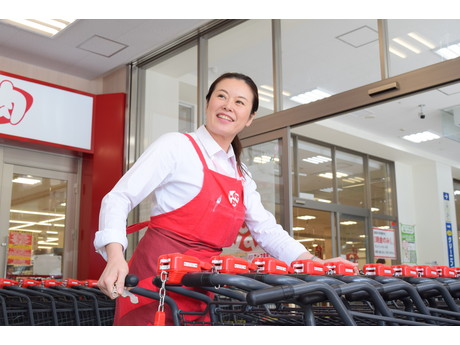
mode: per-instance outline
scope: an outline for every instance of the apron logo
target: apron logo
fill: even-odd
[[[235,207],[236,207],[238,203],[240,198],[238,193],[235,191],[229,191],[228,196],[229,201],[232,206]]]

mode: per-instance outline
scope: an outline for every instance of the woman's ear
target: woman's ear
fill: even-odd
[[[256,113],[255,112],[251,114],[250,115],[250,116],[248,120],[248,121],[245,126],[248,127],[252,124],[252,122],[255,117]]]

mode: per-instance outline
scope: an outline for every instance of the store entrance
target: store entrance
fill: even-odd
[[[76,270],[76,225],[76,174],[72,173],[4,163],[2,169],[0,208],[0,258],[1,262],[0,277],[15,279],[22,277],[33,277],[44,278],[49,277],[60,278],[64,276],[72,276]]]

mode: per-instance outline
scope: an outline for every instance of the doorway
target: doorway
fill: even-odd
[[[77,173],[53,170],[22,165],[5,163],[6,158],[1,167],[0,227],[0,258],[1,262],[0,277],[15,279],[23,277],[32,277],[41,278],[52,277],[57,279],[74,276],[76,271],[77,239]],[[66,167],[61,166],[62,158],[54,162],[61,170]],[[28,152],[22,152],[26,157]]]

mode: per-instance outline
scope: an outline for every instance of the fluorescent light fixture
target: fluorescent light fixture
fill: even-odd
[[[354,225],[358,223],[355,221],[343,221],[339,223],[342,225]]]
[[[319,176],[324,178],[333,179],[333,175],[332,172],[328,172],[326,173],[322,173],[317,176]],[[344,173],[339,172],[336,173],[337,178],[347,177],[349,175]]]
[[[435,53],[447,60],[456,58],[460,56],[460,43],[456,44],[449,45],[448,47],[441,48],[437,50],[435,50]]]
[[[316,201],[326,203],[331,203],[331,200],[323,199],[319,198],[315,198]]]
[[[395,48],[390,46],[389,48],[389,52],[399,57],[404,59],[407,58],[407,55],[400,51],[396,49]]]
[[[393,41],[397,43],[407,49],[417,54],[421,53],[421,50],[411,44],[400,38],[393,38]]]
[[[12,182],[17,183],[19,183],[29,185],[33,185],[37,184],[41,182],[41,180],[32,178],[30,177],[20,177],[13,179]]]
[[[259,87],[269,91],[273,94],[274,88],[272,86],[268,85],[262,85]],[[282,93],[283,95],[288,97],[291,96],[291,93],[287,91],[282,91]],[[263,93],[264,92],[259,90],[259,94]],[[274,96],[269,96],[272,97]]]
[[[313,238],[308,238],[306,239],[299,239],[298,242],[311,242],[316,240]]]
[[[460,195],[460,190],[455,190],[454,193],[454,195]]]
[[[424,45],[430,49],[435,49],[435,45],[427,39],[421,35],[417,33],[413,32],[409,33],[408,32],[408,36],[415,40]]]
[[[52,37],[67,27],[75,21],[75,19],[3,19],[4,22],[8,23],[27,30],[49,37]]]
[[[316,89],[294,96],[290,98],[293,101],[301,104],[305,104],[329,97],[333,95],[328,92],[316,88]]]
[[[379,208],[371,207],[371,212],[377,212],[381,210]]]
[[[261,164],[265,164],[271,161],[272,161],[272,157],[265,155],[261,155],[263,156],[257,156],[253,158],[253,162],[256,163]]]
[[[301,231],[306,229],[303,227],[293,227],[293,231]]]
[[[404,139],[415,143],[419,143],[432,140],[439,139],[440,137],[439,135],[432,133],[428,131],[424,131],[424,132],[408,135],[401,137]]]
[[[316,219],[316,216],[304,215],[305,216],[300,216],[296,217],[297,219],[302,220],[311,220]]]
[[[332,161],[332,159],[328,157],[323,157],[325,156],[318,155],[318,156],[306,158],[301,160],[307,162],[314,164],[319,164],[328,162]]]
[[[56,246],[60,244],[56,243],[52,243],[44,241],[38,241],[37,244],[41,245],[45,245],[50,246],[48,245],[52,246]]]
[[[272,98],[274,97],[272,92],[268,92],[261,90],[258,91],[259,95],[260,98],[260,95],[268,96],[268,97]]]

